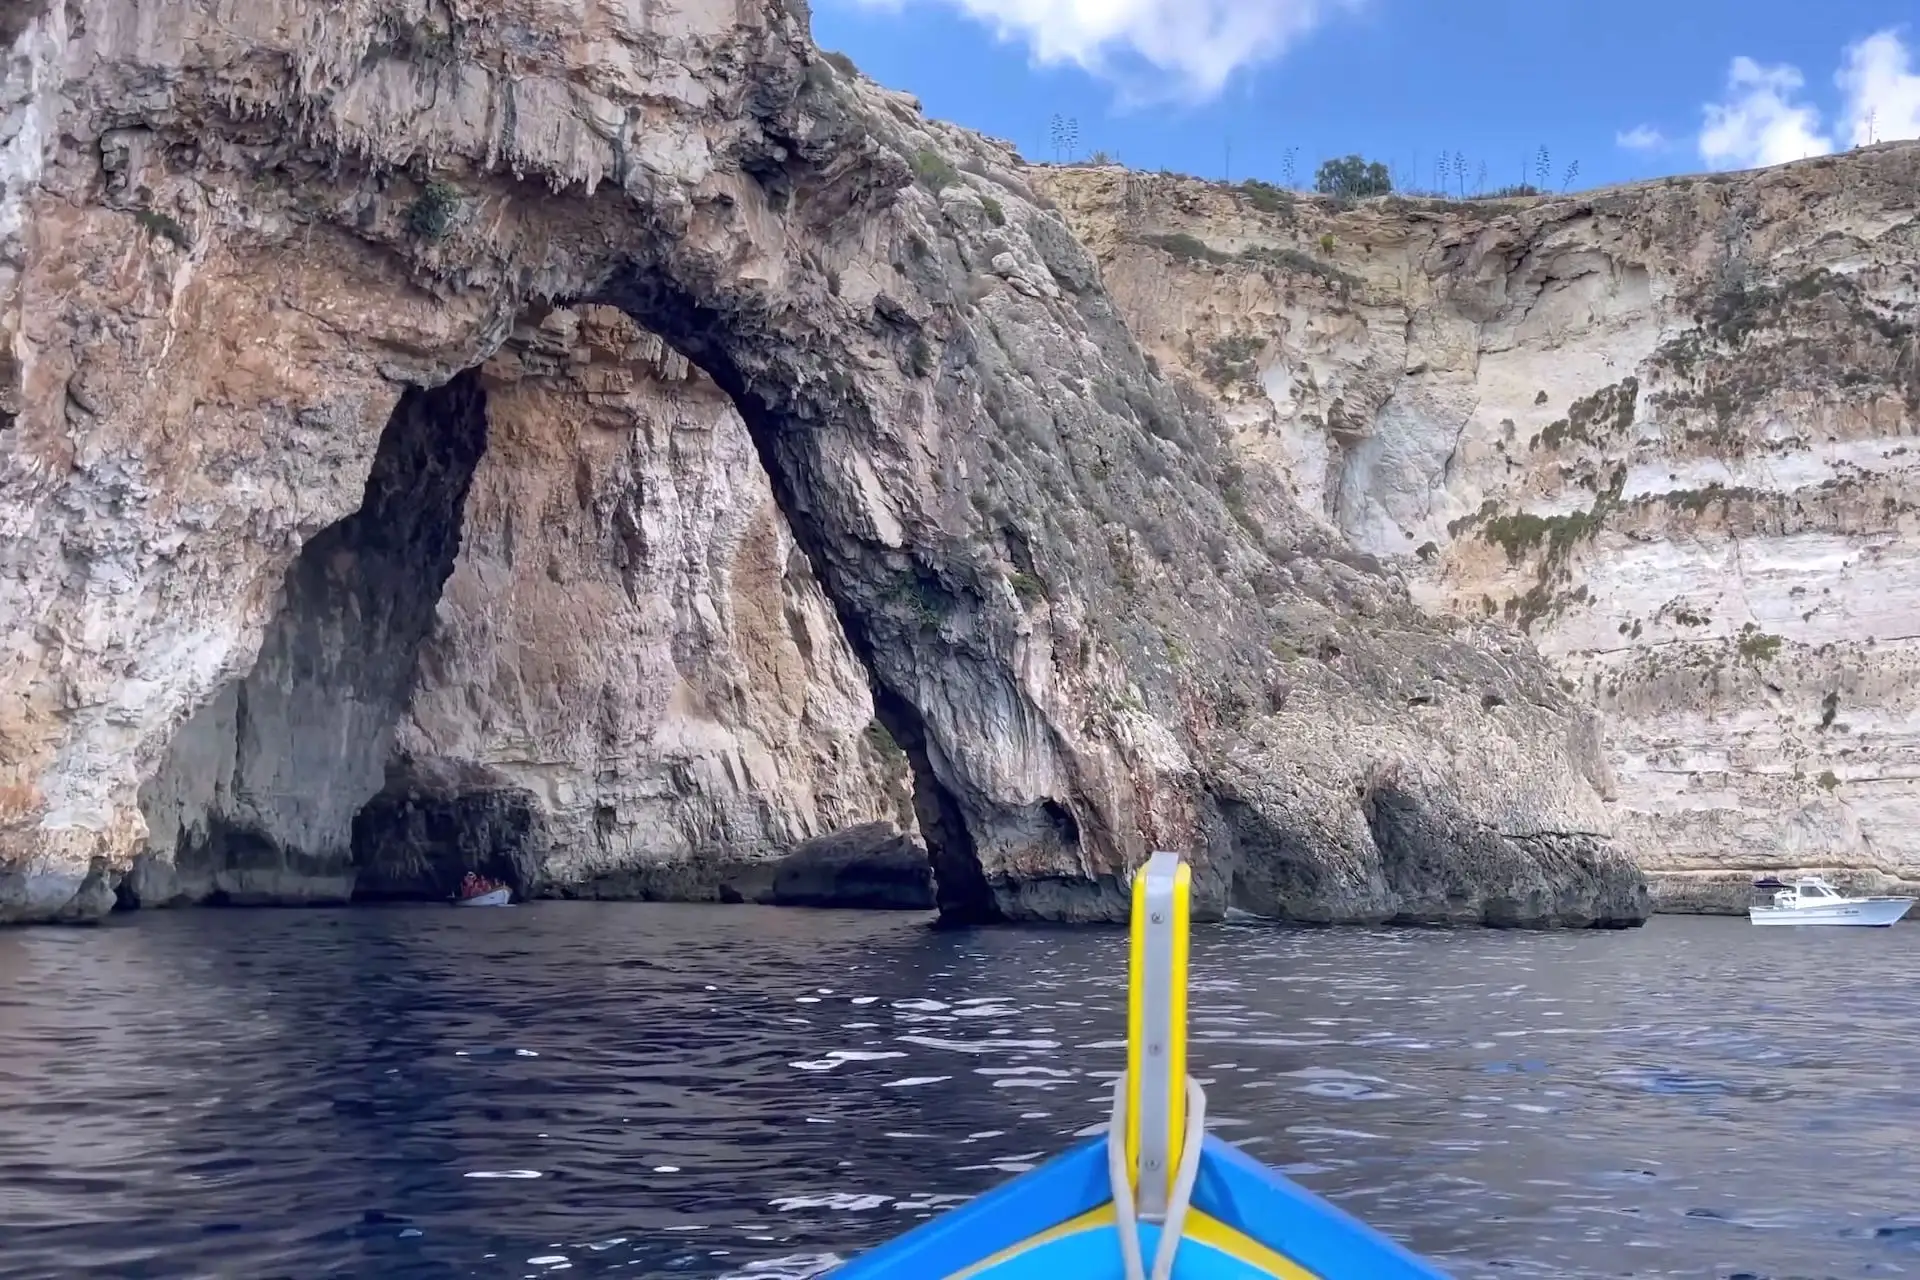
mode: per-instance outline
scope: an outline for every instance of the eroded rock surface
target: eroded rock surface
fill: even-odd
[[[480,371],[489,406],[490,442],[467,504],[461,555],[444,595],[400,739],[394,791],[409,791],[422,761],[484,766],[498,787],[527,793],[543,818],[541,880],[573,887],[644,866],[666,896],[711,896],[734,864],[763,861],[806,839],[883,820],[914,828],[906,758],[876,723],[866,675],[777,507],[740,415],[712,380],[616,310],[556,310],[525,326]],[[363,861],[375,866],[388,855],[363,844]]]
[[[872,682],[873,711],[909,760],[942,910],[957,918],[1119,919],[1126,873],[1156,846],[1193,854],[1203,902],[1294,918],[1581,925],[1641,920],[1646,888],[1610,832],[1595,724],[1510,630],[1424,617],[1396,573],[1332,535],[1237,455],[1210,405],[1151,373],[1068,225],[1036,197],[1010,148],[925,119],[915,104],[818,59],[799,16],[774,2],[647,11],[589,0],[565,14],[510,0],[456,6],[358,0],[324,9],[153,0],[40,4],[11,53],[25,65],[0,200],[0,347],[8,348],[0,569],[0,854],[13,918],[71,911],[84,877],[120,873],[168,829],[159,812],[221,775],[175,766],[248,741],[241,696],[258,674],[275,693],[285,606],[313,573],[340,599],[370,603],[325,540],[358,512],[404,398],[484,397],[488,443],[469,474],[461,544],[391,728],[354,718],[381,680],[320,660],[312,692],[343,689],[324,779],[235,750],[234,775],[290,778],[303,801],[280,815],[329,861],[366,849],[370,883],[438,882],[429,833],[465,795],[485,805],[512,874],[535,862],[556,893],[713,883],[701,865],[885,813],[886,766],[832,632],[806,613],[815,582]],[[676,381],[652,334],[703,372],[648,402],[599,410],[602,375]],[[783,524],[724,456],[727,399],[765,469]],[[603,748],[612,764],[592,789],[566,785]],[[344,636],[399,635],[362,606]],[[672,460],[698,436],[714,453],[685,473]],[[547,403],[584,390],[594,411],[550,413]],[[737,485],[732,502],[706,501],[701,484]]]
[[[1762,171],[1660,182],[1563,198],[1510,201],[1369,201],[1349,209],[1255,184],[1236,189],[1107,169],[1036,172],[1101,259],[1105,284],[1148,351],[1220,402],[1242,455],[1272,463],[1294,495],[1355,549],[1395,560],[1427,609],[1457,618],[1496,614],[1525,626],[1560,674],[1603,709],[1624,834],[1672,908],[1745,909],[1753,870],[1824,869],[1865,887],[1920,877],[1920,856],[1909,836],[1919,818],[1920,517],[1913,501],[1920,422],[1918,146],[1894,144]]]

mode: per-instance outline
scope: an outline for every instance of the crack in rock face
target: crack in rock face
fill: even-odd
[[[685,7],[642,35],[610,4],[587,0],[590,45],[492,0],[445,17],[401,4],[433,37],[396,43],[363,3],[307,19],[238,17],[210,0],[81,0],[72,31],[42,7],[43,76],[61,86],[38,173],[4,195],[36,224],[0,332],[24,358],[5,393],[21,409],[0,479],[23,499],[0,529],[1,867],[119,875],[155,836],[139,795],[218,787],[218,769],[171,780],[193,743],[257,742],[259,779],[218,798],[219,839],[251,868],[228,894],[293,873],[292,852],[365,877],[371,893],[438,885],[434,830],[480,829],[503,869],[555,893],[752,896],[729,863],[880,818],[887,788],[853,773],[908,767],[942,912],[954,919],[1121,920],[1127,875],[1156,847],[1192,857],[1204,916],[1244,892],[1277,918],[1381,921],[1431,915],[1496,924],[1638,923],[1646,889],[1625,851],[1601,835],[1578,857],[1539,837],[1608,830],[1593,722],[1510,629],[1435,624],[1414,608],[1398,573],[1345,545],[1231,453],[1222,421],[1195,391],[1157,376],[1104,292],[1098,268],[1007,147],[923,117],[914,102],[821,60],[796,13],[780,2]],[[490,407],[555,307],[661,339],[721,395],[759,462],[779,520],[715,502],[711,527],[742,529],[740,548],[661,571],[696,523],[612,475],[585,425],[620,360],[572,356],[574,408],[519,419],[524,455],[573,485],[504,499],[479,458],[459,566],[421,555],[387,600],[338,575],[355,552],[320,531],[347,515],[397,388],[480,380]],[[753,681],[717,674],[705,644],[592,648],[674,712],[637,735],[606,706],[609,742],[645,744],[657,783],[583,801],[577,768],[551,768],[542,699],[570,708],[588,650],[550,641],[611,609],[672,611],[674,636],[758,636]],[[736,733],[751,699],[822,688],[843,650],[872,683],[869,699],[769,736]],[[619,594],[572,615],[521,576],[537,569]],[[342,737],[268,745],[265,729],[298,707]],[[668,850],[637,841],[638,816],[666,810],[685,842]],[[304,645],[323,634],[373,646],[351,663]],[[1367,796],[1390,792],[1414,817],[1370,823]],[[354,620],[300,602],[310,574]],[[1439,858],[1447,874],[1412,880],[1396,866]],[[838,627],[807,621],[816,588]],[[451,541],[461,508],[434,501]]]

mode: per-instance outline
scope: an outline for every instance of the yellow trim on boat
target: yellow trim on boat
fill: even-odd
[[[1172,926],[1170,1022],[1168,1062],[1169,1093],[1168,1180],[1169,1191],[1176,1180],[1182,1160],[1186,1136],[1188,993],[1191,867],[1183,858],[1176,871]]]
[[[1175,870],[1169,954],[1169,1027],[1165,1029],[1168,1050],[1163,1065],[1167,1080],[1168,1128],[1166,1147],[1166,1174],[1169,1191],[1177,1175],[1185,1139],[1187,1027],[1191,868],[1183,859]],[[1132,889],[1128,1015],[1128,1095],[1126,1112],[1125,1161],[1130,1186],[1138,1194],[1139,1176],[1141,1099],[1147,1065],[1143,1051],[1150,1038],[1146,1022],[1146,1006],[1149,919],[1147,901],[1148,880],[1143,866],[1136,873]]]
[[[1114,1225],[1116,1221],[1115,1205],[1110,1201],[1105,1204],[1020,1241],[958,1272],[952,1273],[944,1280],[969,1280],[1021,1254],[1048,1243],[1082,1232]]]
[[[1136,871],[1132,889],[1128,993],[1127,1064],[1128,1095],[1126,1104],[1125,1161],[1130,1187],[1138,1187],[1139,1138],[1145,1038],[1145,993],[1141,977],[1146,967],[1147,939],[1147,878],[1144,865]]]
[[[1183,1238],[1219,1252],[1279,1280],[1323,1280],[1317,1274],[1219,1220],[1197,1210],[1188,1211]],[[1115,1206],[1111,1202],[1025,1239],[951,1275],[944,1280],[972,1280],[1029,1251],[1082,1232],[1116,1226]]]
[[[1323,1280],[1319,1276],[1225,1223],[1195,1209],[1188,1212],[1183,1238],[1212,1248],[1282,1280]]]

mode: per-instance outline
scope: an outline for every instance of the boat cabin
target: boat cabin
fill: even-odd
[[[1754,882],[1754,887],[1759,890],[1773,890],[1772,901],[1776,907],[1810,906],[1842,900],[1844,896],[1820,876],[1802,876],[1789,883],[1771,875]]]

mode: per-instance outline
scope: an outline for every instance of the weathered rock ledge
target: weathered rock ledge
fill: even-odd
[[[562,15],[512,0],[353,0],[324,8],[186,0],[40,0],[11,28],[0,131],[0,710],[0,920],[95,915],[118,883],[139,900],[427,893],[466,856],[551,892],[716,892],[730,863],[766,866],[806,842],[883,822],[927,847],[940,910],[952,920],[1122,918],[1125,874],[1156,846],[1191,852],[1204,912],[1238,908],[1283,919],[1578,926],[1638,924],[1649,909],[1644,880],[1610,830],[1596,724],[1511,628],[1423,616],[1398,572],[1344,544],[1235,453],[1213,408],[1149,370],[1084,249],[1005,146],[923,118],[915,103],[822,61],[792,8],[772,0],[659,12],[588,0]]]

